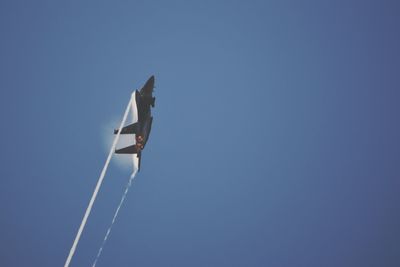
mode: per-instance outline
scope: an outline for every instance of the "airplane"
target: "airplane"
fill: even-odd
[[[151,129],[153,118],[151,114],[151,107],[155,107],[155,98],[152,94],[153,92],[155,79],[154,76],[151,76],[140,90],[135,90],[135,97],[138,114],[138,121],[132,124],[126,126],[122,128],[120,134],[135,134],[135,144],[121,149],[116,149],[115,152],[117,154],[137,154],[139,164],[138,165],[138,171],[140,171],[141,159],[142,150],[143,150],[148,140]],[[118,134],[119,129],[115,129],[113,134]]]

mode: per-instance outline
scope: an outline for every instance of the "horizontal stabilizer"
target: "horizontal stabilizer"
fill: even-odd
[[[117,154],[138,154],[137,149],[135,145],[133,145],[120,149],[116,149],[115,152]]]
[[[127,126],[123,127],[120,134],[136,134],[138,129],[138,123],[135,123],[131,124]],[[118,133],[118,129],[115,129],[114,132],[114,134],[117,134]]]

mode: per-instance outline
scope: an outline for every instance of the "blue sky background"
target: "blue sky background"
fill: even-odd
[[[400,266],[400,148],[399,105],[400,33],[399,4],[394,1],[27,1],[0,1],[0,116],[2,127],[0,135],[1,152],[0,185],[0,266],[63,266],[107,155],[104,143],[105,126],[121,118],[131,92],[141,86],[151,74],[156,76],[156,104],[152,134],[143,156],[142,170],[136,178],[113,231],[97,266]],[[109,170],[72,262],[72,266],[91,266],[130,174],[114,163]]]

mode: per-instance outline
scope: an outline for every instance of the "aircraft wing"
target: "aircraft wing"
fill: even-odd
[[[120,134],[136,134],[138,130],[138,123],[134,123],[132,124],[131,124],[122,128]],[[118,129],[115,129],[114,132],[114,134],[117,134],[118,133]]]
[[[138,152],[135,145],[133,145],[120,149],[116,149],[115,152],[117,154],[138,154]]]

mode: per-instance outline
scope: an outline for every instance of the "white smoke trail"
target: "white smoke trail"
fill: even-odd
[[[97,195],[105,175],[109,165],[111,158],[114,153],[115,148],[117,143],[120,136],[120,132],[123,126],[124,125],[128,115],[130,107],[131,107],[132,97],[131,98],[125,111],[122,121],[120,125],[119,130],[115,138],[109,153],[106,161],[99,178],[92,196],[89,203],[78,231],[76,237],[70,250],[69,254],[65,263],[64,267],[68,267],[71,261],[82,233],[89,215],[91,211],[92,207]]]
[[[137,172],[137,168],[135,168],[126,186],[124,193],[118,206],[115,213],[111,223],[108,229],[104,238],[101,246],[96,257],[92,266],[93,267],[95,267],[97,262],[101,255],[104,247],[111,231],[114,224],[118,215],[120,209],[123,204],[128,192],[133,180],[135,177]]]
[[[126,186],[124,193],[118,206],[116,210],[111,223],[107,231],[97,255],[92,266],[92,267],[96,267],[97,262],[101,255],[104,247],[111,232],[113,226],[115,222],[118,215],[119,211],[122,206],[124,202],[128,192],[131,186],[132,182],[136,175],[138,170],[138,159],[136,154],[132,154],[133,166],[133,172]],[[136,92],[134,92],[131,97],[132,122],[133,123],[137,122],[138,118],[138,114],[136,102]]]

